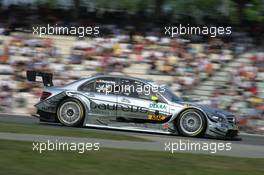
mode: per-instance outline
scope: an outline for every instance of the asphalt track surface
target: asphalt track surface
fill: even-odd
[[[27,134],[22,134],[8,133],[0,132],[0,139],[15,140],[38,142],[47,142],[47,140],[55,142],[55,141],[59,140],[62,142],[78,142],[100,143],[100,150],[106,147],[109,148],[131,149],[140,150],[144,150],[163,151],[172,154],[177,152],[198,153],[216,155],[220,155],[242,157],[260,158],[264,158],[264,136],[255,135],[247,134],[240,134],[241,140],[223,140],[219,139],[197,138],[193,138],[160,134],[154,134],[138,132],[99,129],[93,128],[80,128],[80,130],[103,132],[114,133],[126,135],[130,135],[138,137],[145,138],[152,141],[150,142],[121,141],[87,138],[66,137],[56,136],[41,135]],[[0,114],[0,122],[16,123],[21,124],[40,125],[44,125],[48,127],[64,127],[60,125],[49,124],[45,123],[40,123],[38,118],[27,116],[14,115],[6,114]],[[206,144],[223,143],[231,143],[231,150],[227,151],[226,150],[222,151],[217,150],[215,154],[213,150],[214,149],[202,151],[204,150],[199,151],[195,150],[189,150],[181,151],[179,147],[180,142],[185,143],[185,145],[189,143],[198,143],[202,145]],[[171,145],[167,148],[166,145]]]

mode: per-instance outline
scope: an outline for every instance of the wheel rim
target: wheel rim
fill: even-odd
[[[75,102],[67,102],[63,104],[62,104],[59,111],[59,116],[61,117],[59,117],[62,122],[68,125],[72,125],[76,123],[81,117],[82,113],[81,115],[81,107]]]
[[[180,120],[180,126],[184,133],[188,134],[189,135],[195,135],[199,133],[200,133],[203,128],[203,121],[202,116],[195,112],[188,112],[184,114],[183,114]]]

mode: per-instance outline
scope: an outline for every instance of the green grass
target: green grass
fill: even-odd
[[[64,152],[60,151],[46,152],[40,154],[36,151],[32,151],[32,142],[24,142],[0,140],[0,174],[7,175],[7,174],[18,175],[54,175],[52,174],[61,175],[115,175],[175,175],[173,174],[191,175],[264,175],[264,159],[237,158],[209,155],[187,154],[181,153],[171,154],[167,152],[138,151],[102,148],[98,151],[87,152],[83,154],[79,154],[76,152]]]
[[[148,141],[150,140],[129,135],[120,134],[116,133],[112,133],[103,131],[97,132],[99,131],[95,131],[78,128],[61,127],[57,127],[40,125],[30,125],[24,124],[4,123],[0,123],[0,132],[18,133],[29,134],[48,135],[59,136],[80,137],[96,138],[101,139],[119,140],[138,141]]]

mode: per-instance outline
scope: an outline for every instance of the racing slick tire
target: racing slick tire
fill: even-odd
[[[83,121],[84,117],[84,108],[82,104],[79,100],[72,98],[67,98],[60,103],[57,109],[57,117],[60,122],[61,123],[66,126],[76,127],[81,125]]]
[[[206,120],[204,116],[201,111],[194,109],[188,109],[181,113],[179,117],[177,117],[176,123],[179,133],[184,136],[193,137],[201,137],[204,135],[206,128]]]

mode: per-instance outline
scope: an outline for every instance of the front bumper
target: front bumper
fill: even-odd
[[[225,122],[227,123],[214,122],[210,121],[206,132],[206,135],[214,137],[222,137],[227,138],[225,137],[232,138],[237,137],[239,132],[237,125],[233,123],[231,123]]]

